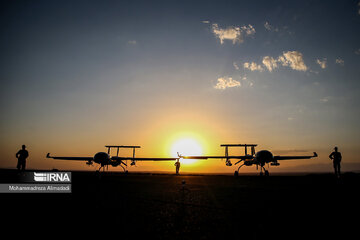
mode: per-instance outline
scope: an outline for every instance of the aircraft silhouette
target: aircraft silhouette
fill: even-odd
[[[93,157],[68,157],[50,156],[49,152],[46,157],[49,158],[60,160],[86,161],[86,164],[91,165],[94,163],[100,164],[99,172],[103,167],[103,171],[110,165],[114,167],[121,166],[126,173],[125,167],[128,166],[126,161],[129,160],[131,161],[131,166],[134,166],[136,163],[136,161],[179,161],[180,157],[176,158],[135,158],[135,149],[140,148],[140,146],[133,146],[113,145],[107,145],[104,147],[108,148],[108,152],[100,152],[96,153]],[[119,157],[119,148],[133,148],[133,157]],[[115,157],[110,155],[112,148],[117,148],[117,153]]]
[[[262,177],[264,171],[265,176],[269,176],[269,171],[264,168],[265,164],[269,164],[273,166],[279,166],[278,160],[308,159],[319,156],[315,152],[310,156],[274,156],[270,151],[266,150],[262,150],[255,153],[255,148],[258,144],[222,144],[221,147],[225,147],[225,156],[180,156],[181,158],[186,159],[226,159],[226,166],[232,166],[230,159],[240,159],[233,165],[236,165],[242,162],[242,163],[234,173],[235,176],[238,176],[239,169],[243,166],[249,166],[256,165],[257,169],[260,167],[260,174]],[[245,151],[245,155],[239,156],[233,156],[229,155],[228,148],[230,147],[244,147]],[[252,148],[251,149],[251,154],[247,154],[248,147]]]
[[[109,150],[106,152],[98,152],[92,157],[68,157],[50,156],[49,152],[46,157],[59,160],[63,160],[86,161],[86,164],[91,165],[94,163],[100,164],[99,172],[102,167],[104,171],[110,165],[114,167],[121,166],[126,173],[125,165],[127,168],[127,160],[131,161],[131,166],[135,165],[137,161],[180,161],[180,159],[195,159],[199,160],[216,159],[225,159],[226,166],[232,166],[231,159],[239,159],[234,165],[242,163],[234,173],[237,177],[239,171],[242,166],[249,166],[256,165],[257,169],[260,167],[260,175],[269,176],[269,171],[265,169],[265,164],[270,164],[272,166],[280,166],[279,160],[309,159],[318,156],[316,152],[310,156],[274,156],[269,150],[262,150],[255,153],[255,148],[258,144],[222,144],[221,147],[225,147],[225,156],[183,156],[178,154],[178,158],[135,158],[135,149],[141,146],[131,146],[115,145],[113,146],[109,145],[105,146]],[[235,156],[229,155],[228,147],[244,147],[245,151],[245,155]],[[119,148],[133,148],[133,157],[119,157]],[[117,152],[116,156],[110,156],[111,148],[116,148]],[[248,154],[248,146],[251,150],[251,154]]]

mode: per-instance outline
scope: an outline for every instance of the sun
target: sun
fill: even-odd
[[[182,155],[202,155],[203,152],[202,147],[199,142],[194,139],[190,138],[183,138],[178,140],[177,140],[172,144],[171,149],[171,154],[173,157],[177,157],[178,153]],[[196,162],[196,160],[190,159],[181,159],[181,162],[186,164],[190,164]]]

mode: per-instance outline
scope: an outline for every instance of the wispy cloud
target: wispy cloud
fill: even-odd
[[[353,52],[357,55],[360,55],[360,48],[356,50]]]
[[[318,59],[316,60],[317,64],[319,64],[322,69],[325,69],[326,68],[327,60],[326,58],[321,59],[323,60]]]
[[[245,62],[243,65],[245,69],[249,69],[251,71],[258,71],[262,72],[264,70],[262,66],[258,64],[257,64],[254,62],[248,63],[250,62]]]
[[[287,26],[279,26],[281,27],[272,25],[267,21],[264,23],[264,27],[267,31],[271,32],[275,32],[281,34],[279,35],[287,34],[291,35],[295,33],[294,32],[289,30],[289,27]]]
[[[335,61],[335,63],[340,65],[343,66],[344,66],[344,60],[340,58],[337,58]]]
[[[204,21],[200,21],[205,24],[209,24],[211,22],[207,20],[202,20]]]
[[[213,87],[216,89],[225,90],[223,89],[235,87],[240,87],[241,85],[241,83],[239,81],[235,80],[230,77],[221,77],[217,79],[217,84]]]
[[[243,37],[252,35],[256,32],[253,26],[249,24],[248,26],[244,26],[240,27],[236,26],[230,26],[225,28],[221,28],[215,23],[213,24],[212,25],[212,31],[217,38],[219,38],[221,44],[223,44],[224,40],[228,40],[232,41],[233,44],[238,43],[242,43],[243,41]]]
[[[236,62],[233,62],[233,65],[236,70],[239,70],[240,69]]]
[[[254,86],[254,83],[245,76],[244,75],[241,79],[245,85],[245,86],[252,87]]]
[[[242,26],[241,29],[244,33],[245,32],[246,35],[248,36],[252,35],[256,33],[255,28],[251,25],[250,24],[247,26]]]
[[[265,22],[264,26],[268,31],[272,31],[277,32],[279,31],[279,28],[275,27],[273,27],[273,26],[268,23],[270,22]]]
[[[128,44],[132,45],[136,45],[137,43],[137,41],[135,40],[130,40],[129,39]]]
[[[327,103],[330,99],[332,97],[329,96],[327,96],[320,99],[320,101],[324,103]]]
[[[272,27],[268,22],[265,22],[264,26],[267,30],[271,31]]]

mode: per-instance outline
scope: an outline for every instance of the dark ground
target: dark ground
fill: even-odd
[[[360,174],[345,173],[340,180],[329,174],[312,174],[304,176],[272,176],[268,177],[250,176],[241,176],[237,178],[231,176],[193,175],[140,174],[104,173],[99,181],[99,174],[92,172],[72,172],[72,194],[28,194],[22,193],[14,194],[0,194],[1,206],[2,229],[18,235],[48,236],[46,231],[50,231],[51,236],[110,237],[133,239],[138,236],[154,239],[227,239],[231,238],[248,239],[280,238],[285,239],[323,239],[327,238],[348,239],[358,238],[360,203],[359,190]],[[0,170],[0,178],[2,182],[16,180],[16,172],[11,170]],[[182,180],[186,181],[185,189],[182,188]]]

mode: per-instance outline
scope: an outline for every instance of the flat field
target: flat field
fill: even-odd
[[[58,229],[60,234],[72,234],[79,233],[83,236],[110,236],[114,234],[120,238],[130,239],[144,236],[155,239],[227,239],[235,237],[241,239],[286,238],[321,239],[328,238],[352,239],[358,235],[360,206],[359,192],[360,174],[344,173],[339,180],[330,174],[310,174],[302,176],[287,175],[263,177],[244,175],[237,177],[222,175],[185,175],[132,173],[126,174],[122,173],[106,172],[101,174],[93,172],[72,172],[72,194],[48,193],[27,194],[23,193],[1,194],[1,203],[3,210],[2,218],[6,220],[2,226],[6,229],[26,229],[26,233],[36,235],[35,228]],[[5,182],[16,181],[17,171],[2,169],[0,173],[0,181]]]

